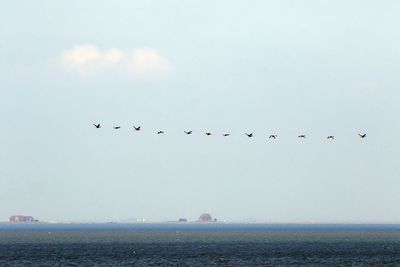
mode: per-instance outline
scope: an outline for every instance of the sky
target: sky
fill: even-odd
[[[0,222],[15,214],[31,215],[40,220],[92,222],[125,221],[141,218],[151,221],[177,220],[182,217],[195,221],[201,213],[207,212],[220,220],[248,222],[400,222],[400,147],[399,106],[400,62],[400,1],[344,1],[197,1],[149,0],[137,1],[26,1],[1,2],[0,16]],[[254,132],[254,138],[246,138],[244,132]],[[267,138],[273,133],[279,135],[275,141]],[[296,138],[301,132],[308,136],[303,140]],[[95,129],[92,123],[101,123],[102,129]],[[133,125],[142,127],[141,132],[134,132]],[[184,135],[183,130],[193,130],[193,135]],[[367,138],[360,139],[357,133],[367,133]],[[167,132],[162,136],[155,133],[161,129]],[[327,135],[335,135],[335,140],[326,140]],[[232,133],[230,137],[221,137],[226,132]],[[121,125],[118,132],[111,127]]]

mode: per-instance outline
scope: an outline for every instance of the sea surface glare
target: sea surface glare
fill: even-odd
[[[58,224],[0,224],[0,266],[166,266],[269,266],[273,265],[352,266],[400,266],[400,225],[300,225],[232,224],[196,224],[186,223],[178,224],[72,224],[68,225]]]

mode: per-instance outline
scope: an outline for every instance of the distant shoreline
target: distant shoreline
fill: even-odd
[[[353,226],[362,225],[400,225],[400,222],[309,222],[305,223],[301,222],[200,222],[196,221],[180,222],[176,221],[160,222],[48,222],[44,221],[32,222],[12,222],[4,221],[0,223],[0,224],[5,225],[300,225],[317,225],[315,226],[322,225],[350,225],[348,226],[355,225]]]

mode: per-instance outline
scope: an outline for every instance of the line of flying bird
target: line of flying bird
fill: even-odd
[[[363,139],[364,138],[366,138],[366,133],[359,133],[358,136]],[[98,124],[93,124],[94,127],[98,129],[103,127],[102,126],[99,122]],[[275,139],[279,136],[276,134],[272,134],[268,136],[270,137],[269,138]],[[254,136],[253,133],[244,133],[247,137],[251,138]],[[305,139],[307,135],[303,134],[299,134],[297,138],[301,138]],[[135,127],[137,126],[133,126],[134,130],[137,131],[141,131],[141,126]],[[184,133],[188,135],[190,135],[194,132],[191,130],[186,131],[185,129]],[[334,135],[330,135],[325,138],[329,139],[335,139],[335,137]],[[162,130],[160,130],[156,132],[158,133],[156,134],[164,134],[166,133]],[[225,133],[221,135],[225,137],[231,136],[230,135],[230,133]],[[113,129],[117,130],[121,128],[121,126],[114,126]],[[209,136],[213,134],[210,132],[205,132],[205,135]]]

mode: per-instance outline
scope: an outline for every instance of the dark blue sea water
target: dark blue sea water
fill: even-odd
[[[271,225],[241,224],[78,224],[64,225],[34,224],[0,224],[0,266],[173,266],[284,266],[288,265],[337,266],[400,266],[400,225]]]

